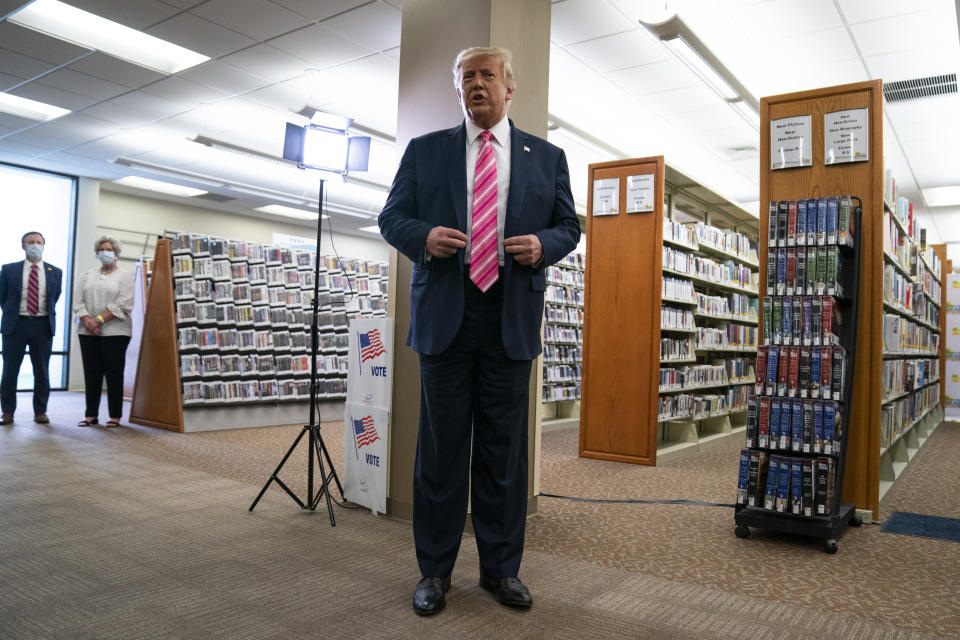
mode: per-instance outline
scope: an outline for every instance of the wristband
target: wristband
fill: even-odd
[[[105,322],[103,317],[102,314],[98,314],[96,317],[97,322],[101,325]]]

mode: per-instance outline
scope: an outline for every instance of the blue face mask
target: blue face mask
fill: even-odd
[[[113,251],[104,250],[97,253],[97,259],[104,265],[109,265],[114,263],[116,259],[115,254]]]
[[[29,259],[34,261],[38,260],[42,257],[43,251],[43,245],[37,244],[28,244],[25,249],[26,255]]]

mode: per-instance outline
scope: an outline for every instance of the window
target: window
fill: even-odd
[[[24,253],[20,244],[21,235],[29,231],[39,231],[45,238],[44,261],[63,269],[62,294],[56,305],[58,325],[54,338],[49,372],[52,389],[65,389],[68,371],[68,350],[70,342],[70,299],[72,292],[72,249],[74,241],[74,224],[76,217],[76,178],[8,165],[0,163],[0,218],[4,232],[0,245],[0,265],[24,260]],[[33,390],[33,371],[28,354],[21,366],[17,386],[19,390]]]

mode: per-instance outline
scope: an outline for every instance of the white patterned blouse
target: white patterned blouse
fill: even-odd
[[[79,320],[82,316],[94,317],[108,309],[115,317],[101,325],[101,336],[130,336],[132,331],[131,313],[134,301],[134,280],[132,274],[119,268],[119,267],[105,274],[99,266],[90,269],[83,274],[76,285],[73,298],[73,316]],[[91,335],[81,322],[78,329],[79,335]]]

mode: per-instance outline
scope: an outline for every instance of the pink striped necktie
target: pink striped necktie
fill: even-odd
[[[480,134],[481,144],[476,163],[474,185],[471,236],[471,249],[470,278],[481,291],[486,292],[498,280],[497,223],[497,171],[493,148],[490,142],[492,135],[487,129]]]
[[[28,278],[27,301],[27,311],[29,315],[34,316],[39,312],[39,270],[38,265],[33,264]]]

